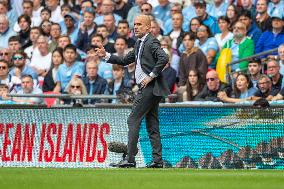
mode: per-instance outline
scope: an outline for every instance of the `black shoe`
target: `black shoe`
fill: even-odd
[[[146,168],[163,168],[164,167],[163,163],[157,163],[153,162],[151,163],[147,165],[146,164]]]
[[[117,167],[122,168],[135,168],[136,166],[136,162],[130,162],[127,160],[124,160],[120,161],[117,165]]]

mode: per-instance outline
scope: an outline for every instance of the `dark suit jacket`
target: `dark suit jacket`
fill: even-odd
[[[46,76],[44,77],[43,88],[43,92],[53,91],[53,88],[54,90],[56,84],[55,83],[52,76],[52,72],[53,68],[51,68],[48,72]]]
[[[156,96],[166,96],[171,93],[170,92],[166,82],[163,78],[162,74],[161,73],[163,69],[168,62],[169,60],[168,56],[163,50],[160,46],[160,42],[155,38],[154,38],[152,34],[148,34],[146,38],[143,43],[143,47],[141,48],[140,57],[140,61],[142,69],[145,73],[149,75],[152,71],[157,77],[151,82],[154,82],[154,86],[153,93]],[[135,48],[131,51],[124,57],[122,59],[118,56],[112,55],[108,61],[109,63],[121,65],[125,66],[130,64],[134,62],[136,63],[136,59],[138,59],[134,56],[138,53],[134,51],[136,51],[138,43],[136,43]]]
[[[107,86],[107,81],[98,75],[97,76],[97,77],[95,81],[92,85],[93,85],[93,93],[91,94],[104,94],[106,90]],[[86,87],[88,95],[90,93],[91,83],[90,85],[89,78],[84,76],[83,81]],[[97,102],[101,102],[101,100],[99,99],[92,99],[90,103],[92,104]]]

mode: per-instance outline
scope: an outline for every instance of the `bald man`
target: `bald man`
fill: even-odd
[[[125,159],[118,163],[117,166],[123,168],[136,167],[135,156],[137,152],[137,147],[141,122],[145,117],[147,130],[152,147],[152,153],[153,161],[146,167],[153,168],[163,168],[162,151],[160,136],[158,114],[159,103],[163,97],[167,96],[170,92],[164,79],[161,73],[166,64],[168,63],[169,59],[166,53],[161,49],[159,41],[150,33],[151,25],[150,17],[146,15],[139,15],[134,22],[134,32],[138,40],[137,40],[133,50],[131,51],[122,59],[116,56],[108,54],[102,47],[96,50],[96,51],[100,57],[104,57],[109,63],[122,65],[125,66],[135,62],[136,66],[135,71],[135,79],[139,89],[134,101],[132,111],[129,116],[127,122],[129,130],[128,135],[127,155]]]

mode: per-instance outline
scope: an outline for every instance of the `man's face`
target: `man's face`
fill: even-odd
[[[0,59],[3,59],[9,62],[10,62],[11,58],[11,54],[9,49],[7,48],[5,49],[0,50]]]
[[[249,18],[245,16],[240,16],[239,19],[239,21],[245,24],[248,29],[251,25],[252,21],[250,18]]]
[[[92,13],[86,12],[85,11],[83,18],[85,26],[91,26],[93,24],[94,16]]]
[[[3,94],[8,94],[9,93],[9,89],[6,87],[0,87],[0,96],[5,95]]]
[[[59,25],[52,25],[51,27],[50,34],[53,39],[58,39],[60,35],[61,31],[61,29]]]
[[[45,11],[41,12],[41,15],[40,16],[43,21],[46,20],[46,21],[50,19],[51,15],[48,13],[50,12]]]
[[[0,62],[0,75],[1,77],[5,77],[8,76],[9,71],[8,66],[6,63]]]
[[[241,0],[241,3],[243,7],[250,7],[252,5],[252,1],[250,0]]]
[[[195,7],[196,13],[196,15],[199,17],[203,17],[206,13],[206,7],[204,6],[197,6]]]
[[[40,31],[37,29],[32,29],[30,32],[30,40],[33,42],[35,42],[39,35],[40,35]]]
[[[279,56],[281,61],[284,61],[284,46],[280,46],[282,47],[279,47],[278,52]]]
[[[115,21],[112,15],[108,15],[104,16],[104,23],[109,31],[113,29],[115,26]]]
[[[135,21],[134,22],[134,32],[136,37],[141,38],[147,33],[150,32],[151,26],[151,22],[147,23],[146,19],[144,19],[141,15],[140,17],[136,17]]]
[[[91,8],[92,6],[91,2],[87,1],[81,4],[81,9],[84,13],[86,8]]]
[[[141,13],[146,15],[150,15],[152,13],[152,9],[150,5],[148,4],[143,4],[141,7]]]
[[[23,13],[27,15],[32,16],[33,8],[30,3],[24,3],[23,6]]]
[[[20,29],[24,31],[25,31],[29,28],[29,24],[23,17],[21,20],[20,18],[19,25]]]
[[[48,50],[48,42],[42,37],[40,37],[37,41],[37,46],[40,52],[47,52]]]
[[[97,30],[97,34],[99,34],[103,36],[105,38],[107,38],[109,34],[107,30],[107,28],[103,27],[98,27]]]
[[[280,67],[281,66],[277,65],[277,63],[273,61],[269,61],[267,64],[267,75],[271,76],[272,77],[279,74]]]
[[[268,78],[264,78],[258,81],[258,86],[261,92],[264,93],[268,92],[271,88],[272,85],[270,80]]]
[[[267,12],[267,4],[266,0],[258,0],[257,3],[256,8],[257,12],[262,14]]]
[[[259,74],[261,70],[261,66],[257,63],[249,63],[248,68],[250,75],[254,76],[258,74],[258,72]]]
[[[45,2],[47,7],[51,10],[54,10],[58,5],[58,0],[46,0]]]
[[[21,48],[21,44],[17,41],[12,41],[8,43],[9,49],[13,52],[17,51]]]
[[[95,37],[93,37],[91,41],[91,45],[100,46],[101,46],[103,42],[101,38],[97,36]]]
[[[7,20],[3,19],[0,19],[0,33],[4,33],[8,28],[9,24]]]
[[[112,13],[112,12],[114,9],[114,5],[112,1],[110,0],[104,0],[102,4],[102,13],[105,14]]]
[[[194,45],[194,40],[190,39],[190,37],[191,36],[187,35],[183,38],[183,44],[186,50],[187,49],[192,49],[192,48]]]
[[[75,62],[76,58],[76,52],[75,52],[71,49],[66,49],[64,52],[64,58],[65,62],[70,63],[71,64]]]
[[[89,62],[91,63],[87,63],[86,68],[88,78],[89,77],[96,77],[97,75],[98,70],[97,66],[95,62]]]
[[[7,11],[7,7],[1,4],[0,5],[0,14],[5,14],[9,11]]]
[[[159,25],[155,22],[151,21],[151,33],[155,36],[159,35],[160,33],[160,29]]]
[[[124,73],[123,69],[119,69],[117,70],[113,70],[113,75],[114,79],[119,79],[123,77],[123,73]]]
[[[69,43],[70,45],[70,40],[66,37],[62,37],[58,39],[58,46],[64,49]]]
[[[20,68],[24,66],[25,64],[25,59],[23,55],[21,54],[15,54],[12,58],[15,66]]]
[[[127,24],[125,23],[120,23],[119,25],[118,23],[117,33],[120,35],[125,37],[128,36],[129,32],[129,28]]]
[[[276,18],[273,18],[272,21],[272,27],[273,29],[282,30],[284,22],[280,19]]]
[[[71,17],[67,16],[64,18],[64,21],[67,28],[71,28],[74,27],[75,22],[74,21]]]
[[[125,41],[122,39],[117,39],[115,42],[114,48],[116,49],[116,52],[120,53],[124,53],[125,49],[127,49],[127,45]]]
[[[210,71],[212,72],[208,72],[206,76],[206,81],[208,89],[212,91],[217,91],[218,89],[219,80],[218,77],[217,73]]]
[[[25,93],[31,93],[33,90],[33,79],[29,77],[24,77],[23,79],[22,77],[21,85],[24,92]]]
[[[246,28],[246,26],[241,22],[237,22],[233,28],[233,31],[234,37],[239,38],[241,38],[245,36],[247,31]]]
[[[176,13],[178,14],[174,14],[172,17],[173,28],[181,28],[182,27],[183,19],[183,18],[182,14]]]

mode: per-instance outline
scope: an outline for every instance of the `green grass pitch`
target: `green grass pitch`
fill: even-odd
[[[8,189],[13,188],[22,189],[26,188],[31,189],[62,189],[66,188],[71,189],[104,189],[108,188],[115,189],[144,189],[165,188],[174,189],[185,188],[190,189],[194,188],[201,189],[239,189],[243,188],[252,189],[279,189],[284,188],[284,171],[276,170],[201,170],[179,169],[109,169],[64,169],[42,168],[0,168],[0,189]]]

